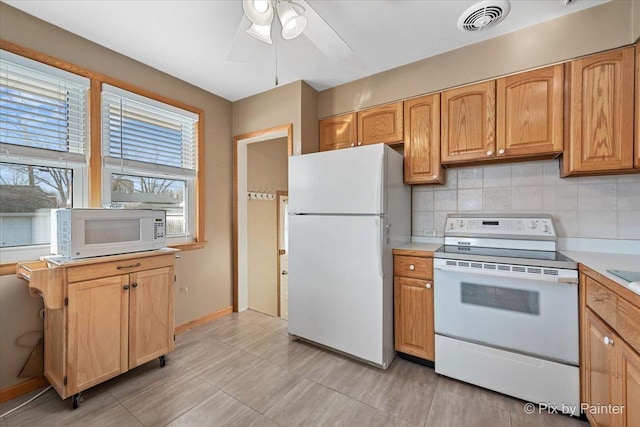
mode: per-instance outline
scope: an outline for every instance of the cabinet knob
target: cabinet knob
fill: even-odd
[[[356,145],[353,143],[351,143],[350,146],[353,147]]]
[[[362,145],[362,142],[360,141],[358,141],[357,145],[360,146]]]
[[[491,156],[493,155],[493,151],[489,150],[486,152],[487,156]]]
[[[124,285],[123,288],[125,290],[129,290],[129,285]]]
[[[500,149],[498,152],[498,154],[502,154],[501,155],[505,153],[505,150],[504,149]]]
[[[606,336],[605,336],[603,340],[604,344],[608,346],[614,344],[614,340]]]
[[[600,300],[596,297],[593,297],[593,301],[597,301],[596,302]]]
[[[414,271],[415,269],[415,265],[411,264],[410,266],[409,264],[409,269],[410,271]]]
[[[133,283],[132,286],[133,288],[137,288],[138,286],[138,284],[137,283]]]
[[[428,282],[427,282],[425,286],[427,289],[431,289],[432,288],[432,284]]]

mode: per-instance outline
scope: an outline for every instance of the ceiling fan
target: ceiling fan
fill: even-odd
[[[237,29],[228,54],[228,60],[239,62],[245,62],[249,60],[255,47],[260,42],[272,44],[272,32],[277,31],[278,21],[281,28],[281,37],[285,40],[290,40],[302,35],[318,48],[323,54],[332,59],[346,59],[354,53],[349,46],[313,8],[304,0],[243,0],[242,4],[244,15]]]

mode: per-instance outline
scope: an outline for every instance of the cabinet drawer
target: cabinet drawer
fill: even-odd
[[[394,275],[399,276],[423,279],[432,279],[433,273],[433,262],[432,258],[428,258],[408,256],[400,256],[396,255],[394,258]]]
[[[127,274],[156,268],[173,266],[175,261],[175,256],[172,252],[171,254],[140,258],[123,259],[118,261],[112,261],[96,264],[90,264],[71,267],[67,268],[67,281],[70,283],[124,274]]]
[[[587,276],[585,281],[586,285],[586,305],[594,311],[599,316],[612,327],[616,329],[617,296],[596,281]]]
[[[616,330],[625,340],[630,346],[640,353],[640,309],[622,298],[618,298],[616,322],[617,320]]]

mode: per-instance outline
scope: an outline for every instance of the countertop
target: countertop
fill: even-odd
[[[569,251],[559,251],[564,255],[572,259],[577,262],[586,266],[616,283],[624,287],[637,294],[640,294],[640,292],[629,287],[629,282],[606,271],[609,269],[617,270],[640,271],[640,255],[591,252]]]
[[[399,247],[394,248],[394,254],[396,251],[407,252],[433,252],[440,248],[443,245],[440,243],[409,243]]]

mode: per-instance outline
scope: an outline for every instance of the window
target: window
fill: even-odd
[[[7,51],[15,49],[11,43],[3,43],[0,52],[0,263],[35,258],[49,253],[50,221],[46,220],[52,208],[110,205],[126,208],[143,208],[162,209],[167,212],[167,233],[170,244],[190,249],[201,248],[204,244],[204,226],[195,222],[203,219],[203,194],[198,188],[203,173],[198,164],[198,146],[202,146],[202,111],[173,101],[163,102],[115,87],[125,85],[108,77],[25,48],[19,48],[20,55]],[[91,133],[90,126],[101,131]]]
[[[112,86],[104,85],[102,93],[102,150],[104,167],[103,190],[103,200],[105,204],[128,208],[146,208],[163,209],[167,211],[167,236],[171,243],[193,240],[195,225],[195,204],[194,189],[197,161],[197,131],[198,115]]]
[[[88,108],[87,97],[89,85],[88,79],[1,50],[0,55],[0,151],[2,158],[0,165],[0,248],[48,244],[50,239],[50,212],[52,208],[83,205],[86,174],[86,144],[88,132]]]

